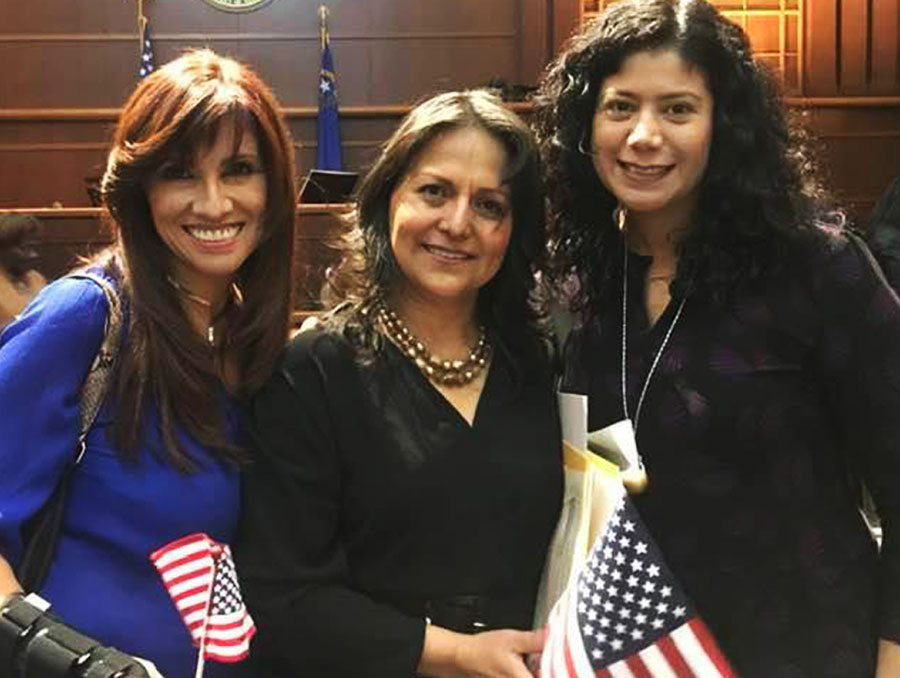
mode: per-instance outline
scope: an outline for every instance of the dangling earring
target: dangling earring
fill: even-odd
[[[587,150],[584,146],[585,142],[584,138],[580,139],[577,147],[579,152],[583,155],[593,158],[594,154],[593,150]]]

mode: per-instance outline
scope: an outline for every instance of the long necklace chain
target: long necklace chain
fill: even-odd
[[[424,343],[413,334],[394,311],[388,308],[380,297],[373,304],[372,311],[385,329],[389,336],[426,376],[429,380],[442,385],[460,386],[470,383],[485,369],[491,354],[491,347],[484,326],[479,327],[479,339],[465,360],[444,360],[431,354]]]
[[[621,385],[622,399],[624,418],[629,419],[627,399],[626,370],[627,338],[627,309],[628,287],[628,252],[627,241],[623,240],[623,268],[622,319],[621,372]],[[636,436],[642,407],[649,384],[674,329],[682,313],[687,298],[685,294],[681,300],[674,316],[655,355],[643,384],[635,411],[632,427]]]

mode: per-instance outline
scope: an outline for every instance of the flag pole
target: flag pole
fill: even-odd
[[[139,44],[139,54],[143,49],[143,43],[144,31],[147,21],[143,11],[143,6],[144,0],[137,0],[137,8],[138,6],[137,15],[138,38]]]
[[[325,5],[320,5],[318,9],[320,45],[320,51],[324,51],[328,39],[327,36],[327,22],[329,11]]]
[[[211,558],[213,563],[212,582],[210,586],[204,614],[204,618],[198,657],[194,678],[203,678],[205,666],[205,650],[208,631],[209,620],[211,615],[211,608],[213,592],[218,564],[218,559],[215,553],[215,549],[212,549]]]

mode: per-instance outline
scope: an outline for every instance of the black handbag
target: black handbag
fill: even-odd
[[[103,341],[80,391],[79,407],[80,413],[80,430],[74,455],[64,471],[53,493],[38,513],[26,523],[23,530],[26,544],[25,550],[16,570],[16,576],[25,591],[38,591],[45,579],[53,560],[65,510],[67,492],[74,472],[83,457],[86,447],[86,439],[108,392],[120,344],[123,322],[123,307],[118,295],[112,284],[104,278],[89,272],[79,272],[69,277],[89,279],[102,288],[108,303],[108,311],[104,331]]]

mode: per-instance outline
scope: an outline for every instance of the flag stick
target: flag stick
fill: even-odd
[[[209,620],[211,615],[211,602],[215,581],[216,571],[218,566],[218,562],[215,555],[210,554],[213,561],[213,572],[212,583],[209,588],[209,592],[204,613],[204,620],[202,629],[200,646],[194,678],[203,678],[205,663],[205,648],[207,637]]]
[[[324,52],[327,40],[327,22],[329,11],[325,5],[319,5],[318,11],[320,34],[320,50]]]

